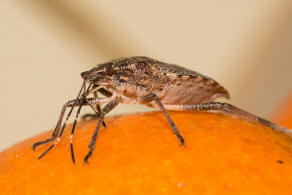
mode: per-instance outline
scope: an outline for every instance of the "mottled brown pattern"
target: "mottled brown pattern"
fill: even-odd
[[[107,83],[121,94],[130,98],[135,98],[139,103],[143,103],[141,100],[142,97],[150,93],[154,93],[159,97],[163,104],[173,105],[194,104],[214,101],[216,98],[221,97],[230,98],[227,90],[214,80],[201,74],[176,65],[166,63],[147,57],[136,56],[136,57],[123,58],[115,59],[107,63],[99,65],[89,71],[82,73],[82,77],[86,80],[99,84],[103,82]],[[111,64],[115,73],[113,76],[107,76],[103,74],[106,70]],[[150,106],[157,106],[154,100],[146,104]]]
[[[94,111],[99,118],[98,123],[89,145],[89,150],[84,159],[85,164],[91,156],[94,150],[97,137],[101,125],[105,126],[104,117],[120,103],[128,103],[126,104],[138,103],[160,108],[168,121],[174,134],[177,138],[181,145],[184,145],[184,140],[178,129],[168,114],[166,110],[177,110],[194,111],[198,110],[205,111],[220,111],[226,114],[231,114],[243,119],[262,124],[278,131],[291,135],[291,131],[259,117],[242,110],[230,104],[218,102],[212,102],[219,97],[230,98],[227,90],[214,80],[201,74],[173,64],[166,63],[147,57],[136,56],[132,57],[115,59],[109,62],[98,65],[92,69],[81,74],[84,81],[80,91],[76,99],[68,101],[63,107],[55,129],[50,138],[46,140],[37,142],[33,146],[33,150],[40,145],[56,141],[38,158],[40,159],[56,145],[60,141],[65,127],[74,107],[78,107],[71,133],[70,140],[70,146],[72,161],[75,163],[74,153],[72,140],[80,111],[83,105],[89,105]],[[67,107],[71,108],[62,126],[62,121]],[[99,99],[98,94],[105,96]],[[102,109],[101,104],[105,104]],[[89,97],[93,94],[94,98]]]

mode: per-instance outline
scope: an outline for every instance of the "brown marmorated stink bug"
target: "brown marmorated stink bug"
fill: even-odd
[[[169,123],[173,132],[182,146],[184,144],[184,140],[174,123],[168,114],[166,110],[199,111],[220,111],[227,114],[231,114],[243,119],[262,124],[275,130],[291,135],[291,131],[283,127],[280,127],[273,123],[249,113],[227,103],[213,102],[216,98],[220,97],[229,98],[228,91],[214,80],[198,73],[176,65],[166,63],[147,57],[142,57],[137,57],[118,58],[106,63],[100,64],[88,71],[81,73],[81,77],[85,80],[84,81],[76,99],[70,100],[64,105],[55,128],[52,134],[51,138],[33,144],[33,149],[40,145],[55,141],[38,159],[41,158],[59,142],[74,107],[78,107],[76,115],[71,132],[70,141],[71,154],[73,163],[75,163],[72,140],[80,111],[83,105],[89,105],[96,114],[99,119],[91,140],[89,144],[89,151],[83,161],[87,163],[94,150],[96,141],[101,124],[105,126],[104,119],[105,115],[120,103],[132,104],[137,103],[153,107],[158,107],[162,111]],[[71,107],[64,122],[63,126],[61,126],[65,112],[68,107]],[[101,110],[101,104],[106,104]],[[98,97],[98,95],[103,95],[103,97]]]

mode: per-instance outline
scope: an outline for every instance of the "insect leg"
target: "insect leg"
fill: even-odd
[[[96,110],[99,115],[101,112],[101,108],[99,104],[96,104]],[[98,98],[98,96],[97,92],[94,92],[93,94],[95,98]],[[98,117],[99,117],[99,116],[98,115]]]
[[[79,92],[76,99],[74,100],[69,101],[65,104],[64,105],[60,114],[59,117],[57,124],[52,134],[51,138],[48,139],[43,141],[37,142],[33,144],[32,149],[34,150],[40,145],[49,143],[55,139],[56,139],[57,136],[59,132],[62,122],[64,115],[66,110],[71,104],[72,107],[68,114],[65,124],[67,123],[67,121],[71,114],[73,110],[74,106],[72,106],[72,105],[76,104],[76,102],[80,96],[83,90],[84,93],[85,91],[85,87],[86,83],[84,80],[83,83]],[[64,130],[64,127],[63,128]]]
[[[86,105],[96,103],[104,103],[104,100],[97,98],[86,98],[85,100],[83,99],[78,99],[72,100],[67,102],[64,107],[68,107],[72,107],[68,114],[60,132],[58,138],[57,137],[57,132],[56,135],[52,140],[51,138],[47,140],[40,142],[35,143],[33,147],[35,148],[36,147],[39,145],[51,142],[57,138],[57,139],[44,153],[40,155],[38,159],[42,158],[45,154],[51,150],[60,140],[61,138],[68,121],[69,118],[73,110],[73,107],[79,106],[80,108],[82,101],[82,105]],[[74,156],[73,149],[73,145],[72,147],[70,143],[72,159],[73,161]],[[60,122],[59,129],[60,127],[62,121],[60,121]],[[61,115],[64,115],[64,113],[61,113]],[[63,116],[60,116],[60,118],[63,118]],[[74,130],[72,128],[73,132],[74,134]],[[66,110],[64,108],[62,109]],[[72,130],[71,133],[72,135]],[[74,127],[74,124],[73,125]]]
[[[259,123],[263,125],[292,136],[292,131],[283,127],[281,127],[267,120],[247,112],[230,104],[226,103],[216,102],[211,102],[209,103],[205,103],[189,105],[166,105],[166,109],[171,110],[175,110],[196,111],[220,111],[224,113],[234,115],[240,118],[251,121],[252,122]]]
[[[176,136],[182,146],[184,146],[184,140],[183,138],[179,132],[173,121],[168,114],[165,108],[161,102],[159,98],[156,94],[152,93],[151,93],[147,95],[142,98],[142,101],[145,103],[155,100],[160,109],[163,113],[168,121],[173,131],[173,132]]]
[[[113,94],[109,91],[104,88],[100,88],[102,89],[99,89],[99,92],[103,95],[107,97],[111,97]]]
[[[86,114],[82,116],[82,119],[84,119],[88,117],[97,118],[95,117],[100,118],[101,109],[100,104],[96,104],[94,105],[87,101],[87,102],[93,110],[94,110],[95,114]],[[98,95],[96,91],[94,93],[93,91],[94,97],[95,98],[97,99],[98,97]],[[105,128],[106,126],[106,125],[104,121],[102,122],[104,123],[102,123]]]
[[[76,114],[73,124],[70,137],[70,145],[71,155],[72,161],[75,165],[75,160],[73,146],[73,138],[77,122],[78,117],[80,113],[82,107],[85,101],[85,98],[82,99]],[[59,137],[63,136],[61,135],[61,133]]]
[[[47,139],[46,140],[37,142],[33,144],[32,149],[35,150],[39,145],[46,144],[52,141],[57,137],[62,121],[64,114],[68,106],[67,102],[63,107],[61,112],[56,126],[52,134],[51,138]],[[67,119],[68,119],[72,112],[73,108],[73,106],[68,114]]]
[[[91,86],[91,84],[90,84],[87,89],[86,92],[84,88],[84,92],[81,98],[81,101],[75,117],[72,128],[70,138],[70,146],[71,156],[73,164],[75,164],[75,159],[73,147],[73,138],[75,130],[77,123],[78,117],[80,113],[82,107],[86,101],[86,96],[87,96]],[[59,138],[61,138],[61,132]]]
[[[82,118],[83,120],[88,117],[97,118],[98,118],[99,120],[101,111],[100,104],[95,104],[95,105],[90,102],[87,100],[86,100],[88,104],[92,109],[95,113],[96,114],[86,114],[82,116]],[[105,128],[106,126],[106,125],[104,121],[102,122],[104,123],[102,123]],[[97,99],[97,96],[96,97]]]
[[[69,118],[72,112],[74,107],[78,105],[82,106],[83,103],[85,98],[85,94],[87,93],[91,86],[91,83],[88,87],[86,92],[85,89],[85,81],[84,81],[82,86],[77,96],[77,99],[73,100],[70,101],[65,104],[64,108],[61,113],[60,118],[58,122],[61,122],[56,126],[60,126],[59,127],[55,136],[50,139],[44,141],[42,144],[44,143],[48,143],[56,139],[57,135],[58,132],[66,109],[68,106],[72,106],[71,110],[70,110],[64,123],[58,138],[57,139],[47,150],[38,157],[38,159],[40,159],[56,145],[60,140],[62,136],[64,130],[67,124]],[[83,91],[82,99],[81,102],[79,98],[82,92]],[[71,147],[71,151],[72,153],[72,149]]]
[[[79,99],[75,99],[75,100],[68,101],[64,106],[61,113],[60,118],[64,118],[63,117],[64,113],[67,107],[71,107],[70,111],[69,111],[67,116],[65,120],[59,135],[58,137],[59,127],[60,128],[62,120],[57,122],[59,123],[56,125],[59,126],[58,129],[57,133],[53,137],[46,140],[45,141],[37,142],[34,144],[33,145],[33,149],[34,149],[39,145],[48,143],[54,140],[57,138],[57,139],[47,150],[38,157],[38,159],[40,159],[56,145],[60,140],[62,136],[64,130],[67,124],[68,120],[70,117],[74,107],[80,105],[80,101]]]
[[[107,97],[111,97],[113,94],[109,91],[104,88],[102,88],[98,85],[94,85],[93,88],[99,89],[97,91],[93,90],[92,91],[94,92],[92,92],[95,98],[96,98],[97,100],[98,96],[97,92],[99,92],[103,95]],[[81,117],[83,121],[84,120],[87,118],[96,118],[97,115],[98,119],[101,112],[100,104],[95,104],[96,109],[95,110],[89,102],[88,102],[89,104],[95,112],[97,114],[85,114]],[[103,126],[106,127],[106,125],[104,121],[103,122]]]
[[[100,117],[101,109],[100,104],[92,104],[91,102],[87,101],[88,105],[90,105],[90,106],[93,110],[95,113],[96,114],[90,114],[92,113],[84,114],[85,115],[81,116],[82,120],[84,120],[89,117],[91,118],[95,118],[99,117],[98,118]],[[94,95],[94,98],[98,98],[98,96],[96,95]]]
[[[97,84],[93,85],[92,89],[87,92],[86,95],[87,96],[91,94],[92,93],[100,92],[102,94],[107,97],[113,96],[112,95],[112,93],[108,90],[103,87],[105,86],[95,85]]]
[[[88,160],[91,156],[94,150],[96,141],[101,124],[104,119],[105,114],[109,113],[112,109],[118,105],[119,101],[118,99],[114,99],[106,105],[105,106],[102,110],[100,116],[98,123],[92,137],[90,142],[88,146],[89,147],[89,151],[85,157],[84,159],[84,163],[88,163]]]

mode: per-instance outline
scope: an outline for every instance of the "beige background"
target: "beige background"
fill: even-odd
[[[34,0],[21,1],[12,0],[1,2],[0,10],[1,34],[0,54],[1,74],[0,80],[1,94],[1,117],[0,150],[20,140],[54,127],[58,117],[61,107],[66,101],[75,97],[82,82],[80,73],[91,68],[97,64],[116,57],[139,55],[145,55],[165,61],[182,65],[214,78],[229,90],[232,98],[231,103],[261,116],[270,117],[281,100],[292,90],[292,1],[286,0],[277,1],[273,0],[243,1],[226,0],[220,1],[166,1],[149,0],[145,1],[129,0],[124,1],[102,0],[97,1],[57,0],[44,1]],[[113,114],[147,110],[144,106],[122,105],[113,110]]]

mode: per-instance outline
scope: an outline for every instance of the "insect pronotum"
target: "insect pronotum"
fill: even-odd
[[[153,107],[158,107],[162,111],[169,123],[173,132],[182,146],[184,144],[184,140],[178,129],[167,112],[167,110],[198,111],[219,111],[227,114],[231,114],[243,119],[258,123],[287,134],[292,135],[291,131],[283,127],[280,127],[271,122],[249,113],[230,104],[213,101],[218,97],[229,98],[228,91],[214,80],[194,71],[192,71],[176,65],[166,63],[147,57],[135,56],[137,57],[118,58],[106,63],[100,64],[88,71],[81,73],[81,76],[84,80],[81,88],[76,98],[65,103],[63,107],[56,126],[50,138],[33,144],[33,149],[40,145],[55,142],[37,159],[40,159],[60,141],[61,137],[74,108],[78,107],[77,111],[71,132],[70,141],[71,156],[74,164],[75,161],[73,146],[72,141],[78,118],[82,106],[87,105],[91,107],[98,117],[98,123],[89,144],[89,150],[87,154],[84,158],[84,163],[87,163],[93,152],[101,124],[105,126],[104,117],[108,113],[120,103],[132,104],[137,103]],[[62,123],[65,112],[67,108],[71,108],[68,113],[63,124]],[[104,97],[97,97],[101,95]],[[100,107],[105,104],[103,108]]]

